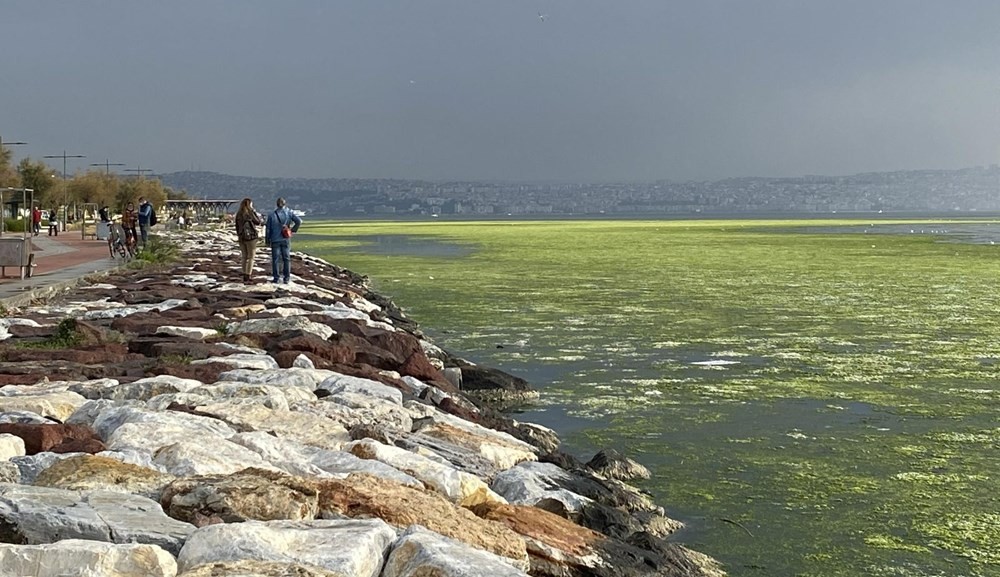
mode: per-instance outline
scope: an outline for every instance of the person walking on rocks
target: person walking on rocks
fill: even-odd
[[[235,217],[235,225],[242,259],[241,263],[244,282],[249,282],[252,277],[254,258],[259,235],[259,228],[263,223],[260,217],[254,209],[250,198],[243,198]]]
[[[293,233],[297,232],[302,223],[301,219],[286,207],[286,201],[282,198],[278,198],[276,202],[276,209],[270,213],[266,221],[265,240],[267,244],[271,249],[272,271],[272,282],[276,284],[281,280],[284,284],[288,284],[290,280],[290,240]],[[279,278],[279,258],[282,263],[281,274]]]

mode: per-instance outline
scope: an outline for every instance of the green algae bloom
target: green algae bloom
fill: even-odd
[[[642,486],[689,526],[677,539],[724,561],[731,575],[1000,575],[1000,476],[995,472],[1000,439],[997,418],[1000,384],[1000,253],[996,246],[955,243],[917,234],[875,234],[879,227],[850,221],[609,221],[401,222],[318,223],[303,229],[296,247],[371,277],[377,289],[390,295],[445,348],[525,377],[541,391],[541,401],[517,417],[557,428],[569,450],[584,454],[609,445],[624,450],[651,469],[654,477]],[[721,519],[738,520],[752,535]]]

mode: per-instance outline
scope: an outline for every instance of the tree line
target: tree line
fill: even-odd
[[[0,146],[0,189],[9,187],[34,189],[35,204],[45,210],[64,206],[81,212],[85,203],[93,203],[99,207],[108,206],[112,212],[121,212],[129,202],[136,204],[140,197],[144,197],[156,207],[162,207],[166,199],[187,199],[185,191],[175,191],[165,186],[157,179],[109,174],[101,170],[79,172],[64,180],[58,176],[58,171],[44,162],[26,157],[14,165],[12,152],[9,148]]]

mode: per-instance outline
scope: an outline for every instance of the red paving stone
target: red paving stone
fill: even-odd
[[[33,250],[35,266],[32,276],[36,278],[71,267],[92,262],[98,262],[105,265],[111,261],[106,240],[82,239],[79,231],[66,231],[55,237],[47,237],[47,239],[71,249],[67,251],[54,254],[47,255],[44,249],[37,247]],[[5,269],[6,276],[0,277],[0,283],[20,280],[19,269],[9,267]]]

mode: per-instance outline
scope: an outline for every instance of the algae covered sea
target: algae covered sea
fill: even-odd
[[[653,479],[641,485],[688,526],[675,539],[722,560],[731,576],[1000,575],[1000,246],[952,241],[952,232],[974,226],[986,240],[995,228],[1000,243],[1000,222],[769,221],[598,221],[382,222],[315,223],[303,228],[293,247],[367,275],[446,349],[526,378],[541,391],[541,400],[517,417],[557,428],[569,451],[585,457],[601,446],[616,447],[652,469]]]

